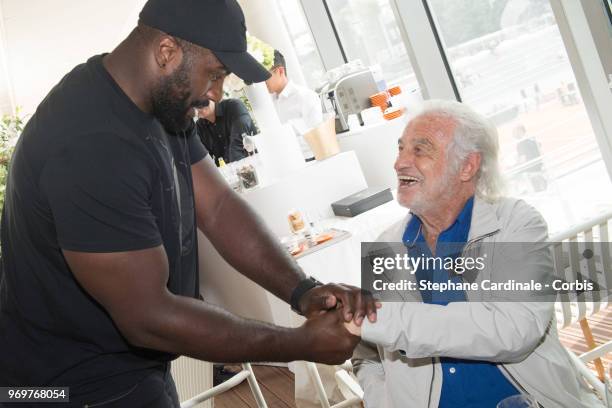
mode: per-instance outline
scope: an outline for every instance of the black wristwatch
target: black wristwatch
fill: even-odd
[[[318,286],[324,285],[319,281],[313,277],[309,277],[299,282],[298,284],[291,294],[290,303],[292,310],[301,315],[303,314],[299,307],[299,303],[303,295],[310,290]]]

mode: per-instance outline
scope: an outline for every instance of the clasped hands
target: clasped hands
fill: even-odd
[[[329,364],[340,364],[350,358],[353,350],[360,340],[362,324],[366,318],[371,323],[376,322],[377,318],[376,314],[381,305],[369,292],[356,287],[342,284],[328,284],[311,289],[305,293],[300,301],[300,309],[307,320],[302,327],[302,333],[308,340],[310,351],[309,360]]]

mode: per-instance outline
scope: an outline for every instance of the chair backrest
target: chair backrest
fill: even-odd
[[[599,286],[600,290],[582,292],[575,295],[559,292],[557,299],[557,310],[561,312],[561,317],[558,322],[562,328],[591,315],[608,306],[611,301],[609,294],[612,287],[612,260],[611,256],[612,248],[609,241],[609,229],[612,222],[612,210],[588,222],[551,237],[549,241],[553,243],[553,254],[555,273],[556,277],[571,282],[578,280],[590,280]]]

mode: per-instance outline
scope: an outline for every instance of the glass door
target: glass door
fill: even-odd
[[[383,77],[389,87],[397,85],[410,92],[419,87],[395,16],[389,0],[325,0],[347,59],[351,61],[359,59],[366,66],[379,66]]]

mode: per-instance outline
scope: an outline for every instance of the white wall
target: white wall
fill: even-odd
[[[4,22],[2,18],[1,7],[0,8],[0,115],[12,113],[15,109],[11,83],[8,71],[7,59],[5,56],[6,51],[5,42],[5,37]]]
[[[146,0],[0,0],[0,18],[4,26],[4,36],[9,84],[4,82],[0,63],[0,114],[10,112],[10,86],[12,86],[16,106],[22,106],[22,114],[31,114],[54,85],[75,66],[86,61],[89,57],[102,52],[110,52],[136,26],[138,14]],[[268,41],[275,39],[276,46],[284,49],[294,80],[300,84],[304,81],[288,35],[278,11],[269,9],[274,3],[269,0],[241,0],[244,6],[248,26],[252,26],[253,33]]]
[[[4,82],[0,63],[0,114],[10,112],[10,88],[12,84],[16,107],[21,105],[23,114],[31,114],[54,85],[75,66],[86,61],[89,57],[102,52],[110,52],[136,25],[138,14],[146,0],[0,0],[0,18],[4,26],[4,42],[6,54],[9,84]],[[265,41],[275,40],[277,47],[283,48],[295,81],[303,84],[303,77],[286,30],[278,11],[269,9],[274,3],[269,0],[247,1],[241,0],[244,6],[248,26],[252,26],[253,32]]]
[[[13,87],[16,105],[22,106],[24,114],[33,113],[37,106],[53,86],[68,72],[75,66],[85,61],[91,56],[99,53],[111,51],[136,24],[138,13],[145,0],[0,0],[5,31],[5,42],[9,76]],[[0,88],[0,95],[7,90]]]
[[[291,80],[298,84],[306,86],[306,82],[289,34],[287,30],[275,0],[237,0],[242,8],[245,15],[246,25],[249,33],[279,50],[284,55]]]

